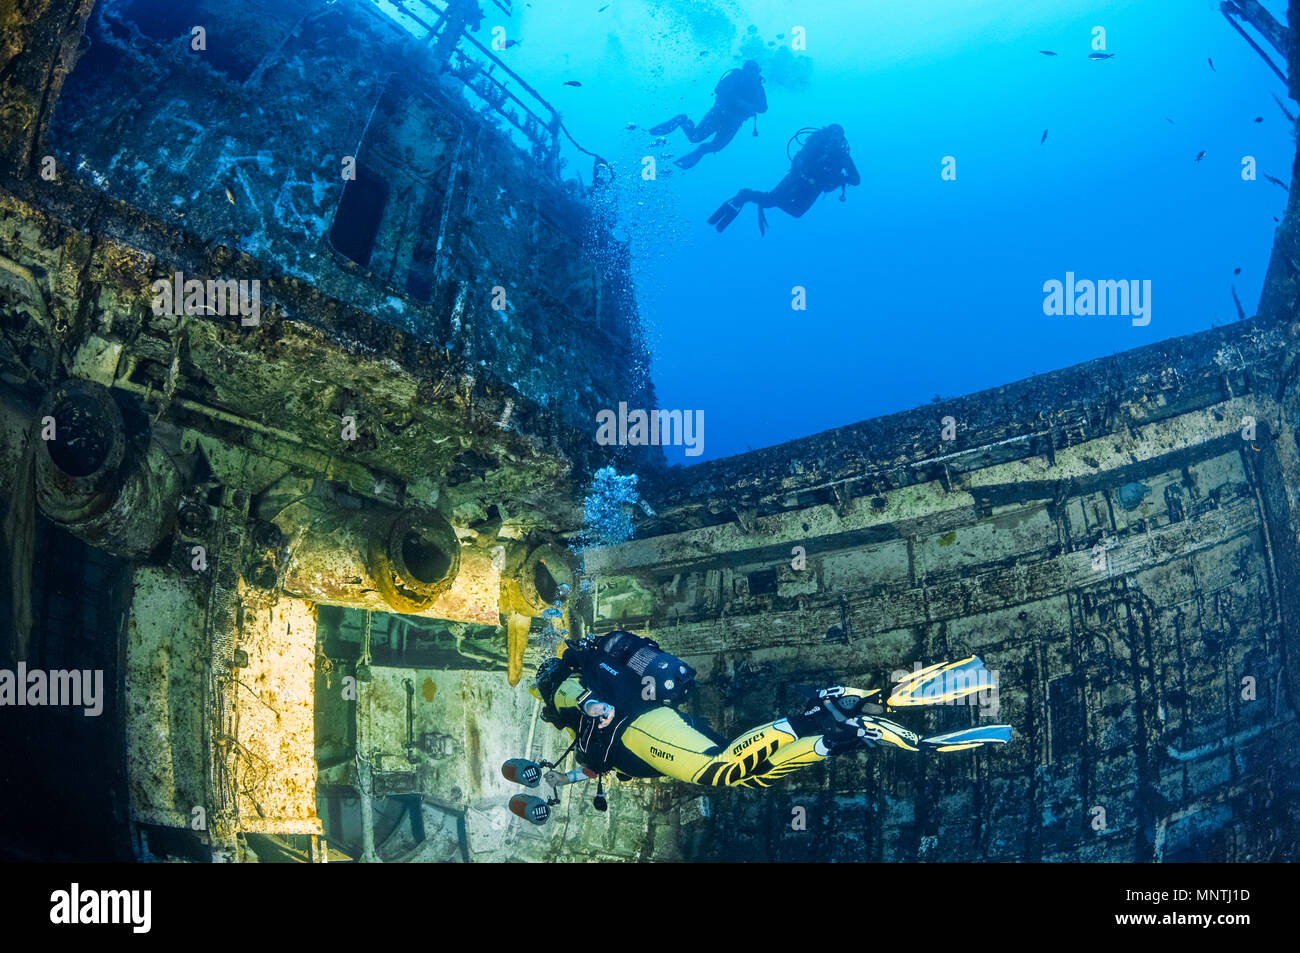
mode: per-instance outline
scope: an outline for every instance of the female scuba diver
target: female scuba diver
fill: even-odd
[[[552,772],[546,778],[552,787],[613,772],[622,780],[663,776],[698,785],[764,788],[793,772],[831,757],[887,743],[906,750],[954,751],[1010,741],[1011,727],[1002,725],[971,728],[925,738],[882,716],[893,709],[956,702],[992,687],[990,674],[978,657],[928,666],[895,684],[883,701],[880,691],[838,687],[808,691],[808,701],[788,716],[747,730],[729,741],[675,708],[694,687],[694,670],[651,640],[622,630],[568,644],[563,656],[542,662],[531,690],[543,703],[542,718],[569,733],[580,769],[562,775]],[[502,768],[507,778],[536,788],[550,764],[513,759]],[[511,803],[512,811],[537,823],[544,823],[550,802],[519,796]],[[598,790],[596,806],[603,810],[603,792]]]
[[[807,134],[807,139],[791,160],[791,170],[769,193],[744,188],[717,209],[708,220],[720,233],[739,215],[745,204],[752,202],[758,206],[760,234],[766,234],[767,224],[763,209],[776,206],[794,217],[800,217],[808,211],[818,196],[841,189],[841,201],[845,200],[845,187],[860,185],[861,178],[849,154],[849,149],[843,128],[836,123],[819,130],[803,129],[796,133],[787,145],[787,155],[790,146],[800,135]]]

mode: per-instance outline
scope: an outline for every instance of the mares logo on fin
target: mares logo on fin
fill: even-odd
[[[656,748],[654,746],[650,746],[650,753],[654,756],[670,761],[674,761],[674,755]]]

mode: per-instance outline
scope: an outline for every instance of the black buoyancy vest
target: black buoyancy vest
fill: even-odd
[[[723,76],[715,88],[715,97],[718,103],[728,109],[734,108],[739,101],[756,101],[760,99],[762,89],[761,82],[753,81],[742,69],[733,69]]]
[[[613,719],[602,729],[599,720],[582,713],[579,720],[577,746],[581,764],[599,773],[610,769],[616,757],[616,746],[628,724],[640,715],[659,706],[676,704],[684,700],[695,684],[695,670],[677,657],[662,650],[653,640],[624,631],[616,631],[590,640],[580,655],[581,680],[590,693],[588,699],[596,699],[612,706],[615,711]]]
[[[592,640],[593,646],[582,653],[581,665],[584,684],[597,698],[610,704],[620,711],[642,713],[660,705],[674,705],[684,700],[695,684],[695,670],[673,654],[663,651],[654,640],[624,631],[616,631]]]
[[[795,155],[792,165],[800,174],[814,182],[821,191],[831,191],[841,185],[838,177],[842,170],[845,158],[849,154],[846,145],[831,138],[830,133],[823,129],[810,134],[799,152]]]

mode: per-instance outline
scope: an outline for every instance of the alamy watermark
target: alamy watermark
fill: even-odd
[[[102,713],[104,700],[103,685],[103,670],[54,670],[28,669],[25,662],[19,662],[16,670],[0,669],[0,706],[75,706],[84,708],[83,715],[96,718]]]
[[[206,280],[192,279],[186,280],[182,272],[176,272],[174,278],[156,280],[150,288],[154,292],[153,309],[155,315],[190,315],[194,314],[241,315],[241,326],[257,326],[260,322],[260,281],[242,279]]]
[[[151,928],[151,891],[147,889],[115,890],[84,890],[74,881],[68,890],[57,890],[51,893],[50,923],[58,925],[98,924],[130,924],[134,933],[148,933]]]
[[[596,442],[602,446],[617,445],[644,446],[685,446],[685,456],[700,456],[703,451],[703,410],[634,410],[629,413],[626,402],[619,402],[618,411],[603,409],[596,414]]]
[[[1064,283],[1053,278],[1044,283],[1043,290],[1047,295],[1043,304],[1043,314],[1059,316],[1132,316],[1132,326],[1147,326],[1151,320],[1152,280],[1076,280],[1074,272],[1067,272]]]

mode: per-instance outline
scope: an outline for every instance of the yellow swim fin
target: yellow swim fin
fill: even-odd
[[[895,708],[954,703],[960,699],[991,689],[993,684],[991,675],[978,656],[971,656],[959,661],[938,663],[919,670],[896,683],[885,703],[887,707]]]

